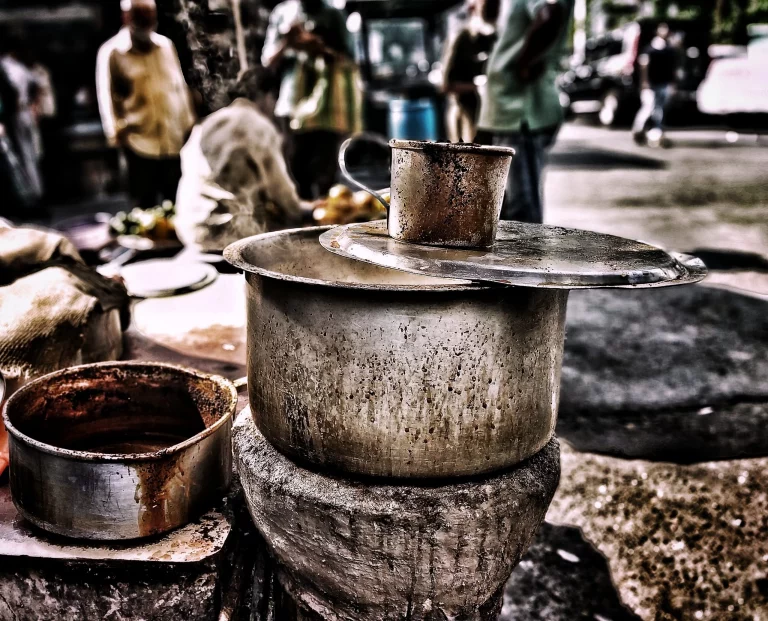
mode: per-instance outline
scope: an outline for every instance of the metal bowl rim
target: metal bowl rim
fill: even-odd
[[[453,284],[405,285],[352,283],[326,280],[296,276],[263,268],[255,265],[244,257],[244,253],[254,242],[261,242],[280,237],[289,237],[298,233],[318,233],[316,243],[320,245],[318,234],[342,225],[326,225],[321,226],[297,228],[259,234],[236,241],[226,247],[223,256],[230,264],[246,272],[268,278],[308,285],[339,289],[370,291],[403,292],[473,292],[504,289],[504,285],[493,283],[474,283],[468,280],[458,279],[450,279],[462,284]]]
[[[2,410],[2,418],[8,432],[14,439],[43,452],[54,456],[77,461],[97,463],[133,463],[151,461],[157,461],[182,452],[207,437],[214,434],[222,427],[230,423],[237,408],[238,394],[237,389],[232,381],[220,375],[209,374],[181,365],[159,362],[129,361],[107,361],[103,362],[73,366],[46,374],[31,381],[20,388],[7,399]],[[111,367],[126,368],[150,367],[167,369],[189,375],[202,380],[210,380],[227,389],[230,394],[230,402],[226,412],[211,426],[183,441],[160,451],[141,453],[118,454],[112,453],[99,453],[61,448],[35,439],[19,431],[11,422],[8,413],[9,407],[19,395],[37,385],[86,369]]]

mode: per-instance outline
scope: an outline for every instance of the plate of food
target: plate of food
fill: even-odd
[[[142,251],[181,248],[182,244],[176,235],[174,226],[175,206],[171,201],[164,201],[161,205],[148,209],[135,208],[129,211],[121,211],[114,215],[109,221],[110,234],[115,237],[120,246],[134,250]]]

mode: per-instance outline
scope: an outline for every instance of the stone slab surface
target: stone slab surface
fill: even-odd
[[[643,620],[702,619],[737,621],[766,621],[768,615],[768,458],[750,459],[684,465],[634,460],[578,453],[563,444],[561,483],[546,518],[553,523],[580,527],[584,535],[605,557],[622,602]]]
[[[209,621],[217,617],[223,576],[230,570],[221,562],[233,536],[234,518],[230,503],[209,512],[195,522],[162,536],[130,543],[93,543],[49,535],[24,521],[15,511],[7,483],[0,487],[0,621],[20,621],[130,619]]]
[[[213,361],[229,363],[235,366],[244,366],[246,358],[246,311],[245,280],[242,274],[221,274],[213,284],[201,290],[178,296],[141,300],[133,306],[133,329],[145,337],[179,355],[187,356],[198,361],[202,358]]]
[[[18,560],[0,568],[0,621],[100,621],[106,619],[121,621],[149,619],[153,621],[213,621],[217,618],[218,596],[220,577],[215,567],[198,567],[196,571],[177,570],[167,571],[106,568],[98,566],[63,565],[36,567]]]

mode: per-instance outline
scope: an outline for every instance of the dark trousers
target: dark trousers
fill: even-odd
[[[128,189],[133,205],[146,210],[160,204],[165,200],[176,201],[176,194],[181,175],[181,162],[179,156],[153,158],[139,155],[127,147],[124,151],[128,168]]]
[[[290,169],[296,183],[299,196],[305,200],[312,200],[325,196],[336,181],[338,167],[337,163],[338,153],[342,137],[339,133],[325,130],[312,130],[293,133],[291,137]]]
[[[480,130],[475,141],[482,144],[515,148],[516,153],[512,162],[501,213],[501,219],[533,223],[543,223],[543,173],[547,150],[554,142],[559,127],[531,132],[525,125],[520,132],[503,133]]]

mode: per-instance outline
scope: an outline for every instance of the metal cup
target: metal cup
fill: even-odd
[[[340,149],[339,162],[343,175],[349,182],[373,195],[388,209],[388,236],[401,241],[438,246],[488,248],[494,243],[509,170],[515,151],[511,148],[462,143],[440,143],[424,141],[392,140],[387,144],[392,150],[391,181],[391,203],[386,202],[380,194],[354,179],[346,168],[346,150],[353,141],[363,138],[382,144],[382,139],[364,134],[346,140]]]

